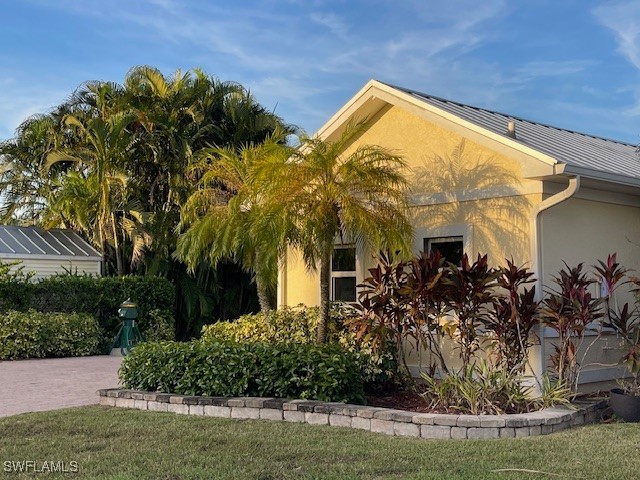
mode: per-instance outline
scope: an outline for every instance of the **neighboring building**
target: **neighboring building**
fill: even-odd
[[[640,270],[640,161],[634,145],[562,129],[442,99],[372,80],[319,130],[318,136],[330,140],[338,136],[350,120],[370,119],[369,126],[351,148],[365,144],[375,144],[394,150],[405,158],[410,167],[412,214],[415,231],[415,252],[438,249],[452,260],[465,252],[474,258],[478,252],[488,253],[492,265],[504,264],[504,259],[509,258],[532,269],[538,278],[538,295],[566,261],[571,266],[583,261],[588,266],[616,251],[619,263],[631,269]],[[319,300],[319,283],[317,275],[306,270],[298,255],[290,252],[279,275],[278,305],[317,304]],[[333,260],[332,299],[349,301],[355,298],[357,284],[362,281],[373,262],[372,254],[341,246]],[[606,366],[617,363],[619,352],[612,337],[610,345],[598,345],[591,349],[580,381],[586,383],[605,381],[620,374],[618,367]],[[544,369],[553,339],[546,331],[541,346],[534,349],[531,360],[535,374]]]
[[[34,272],[33,280],[49,277],[56,274],[62,274],[66,272],[82,274],[100,275],[102,256],[76,233],[70,230],[57,229],[45,230],[35,227],[5,226],[0,226],[0,260],[6,263],[18,261],[22,262],[16,267],[23,267],[23,272]]]

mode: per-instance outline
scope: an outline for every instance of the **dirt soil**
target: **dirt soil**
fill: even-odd
[[[423,398],[416,393],[408,391],[393,391],[367,396],[367,405],[371,406],[388,408],[426,413],[427,412],[433,412]]]

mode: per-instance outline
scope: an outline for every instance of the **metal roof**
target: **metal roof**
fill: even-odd
[[[388,86],[406,93],[420,100],[495,133],[507,136],[508,121],[514,121],[516,134],[515,141],[548,155],[565,164],[628,177],[640,178],[640,158],[636,145],[573,131],[528,120],[511,115],[463,104],[393,85]]]
[[[15,258],[35,256],[41,257],[87,259],[101,259],[101,255],[75,232],[65,229],[57,229],[45,230],[35,227],[28,227],[0,225],[0,257],[9,258]]]

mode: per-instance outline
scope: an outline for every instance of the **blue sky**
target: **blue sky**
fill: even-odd
[[[66,98],[81,83],[88,80],[120,81],[133,65],[153,65],[168,74],[176,70],[199,67],[222,80],[234,80],[249,88],[263,105],[311,133],[317,129],[371,78],[455,100],[567,128],[640,144],[640,0],[604,1],[572,0],[369,0],[249,0],[245,1],[167,0],[3,0],[0,10],[0,140],[11,137],[16,126],[30,114],[46,111]]]

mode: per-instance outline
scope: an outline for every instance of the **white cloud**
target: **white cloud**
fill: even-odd
[[[598,21],[613,32],[618,43],[618,51],[624,56],[638,69],[640,69],[640,1],[634,0],[633,1],[611,2],[607,2],[593,9],[592,13]]]

